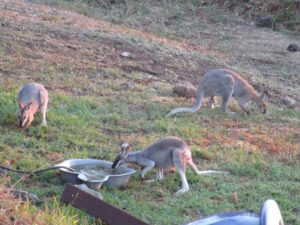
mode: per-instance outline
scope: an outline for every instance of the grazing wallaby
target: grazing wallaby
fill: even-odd
[[[46,121],[46,115],[48,100],[48,93],[44,86],[40,84],[36,83],[28,83],[23,86],[20,90],[17,95],[17,100],[19,107],[16,112],[18,123],[21,128],[26,127],[28,127],[32,122],[34,118],[34,115],[39,111],[41,111],[42,117],[42,126],[46,126],[47,122]]]
[[[266,92],[265,91],[259,96],[251,85],[237,73],[233,71],[225,69],[213,69],[204,74],[200,81],[198,88],[196,97],[196,101],[193,107],[189,108],[177,108],[168,113],[167,116],[170,116],[176,113],[181,112],[195,112],[200,109],[202,101],[204,97],[210,97],[210,105],[212,109],[214,106],[214,96],[220,96],[222,99],[221,111],[227,112],[227,107],[229,99],[232,97],[236,99],[240,107],[246,114],[250,114],[250,110],[244,105],[250,101],[254,101],[262,113],[266,113],[266,105],[263,99]]]
[[[177,137],[170,136],[160,139],[150,146],[140,150],[131,153],[131,149],[130,145],[126,142],[121,145],[121,152],[118,154],[113,163],[112,168],[115,168],[125,162],[130,163],[134,163],[142,167],[140,174],[141,178],[144,179],[145,174],[153,168],[157,168],[157,179],[161,181],[164,177],[163,170],[171,168],[175,166],[180,176],[182,184],[182,188],[175,193],[180,194],[185,192],[189,190],[189,186],[185,174],[186,164],[188,164],[198,175],[202,174],[219,173],[224,173],[219,171],[199,171],[195,164],[193,162],[190,149],[188,145],[184,141]]]

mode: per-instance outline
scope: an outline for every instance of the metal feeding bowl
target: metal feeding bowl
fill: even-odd
[[[84,183],[91,188],[95,189],[99,189],[102,185],[114,187],[125,185],[128,181],[131,175],[137,171],[127,167],[119,167],[112,170],[112,162],[107,161],[103,160],[89,159],[70,159],[60,163],[54,166],[63,166],[72,169],[73,171],[68,170],[63,168],[59,169],[60,170],[62,179],[66,182],[73,184],[77,184]]]
[[[285,225],[278,205],[276,201],[272,199],[269,199],[264,202],[260,210],[259,214],[253,212],[247,211],[226,212],[226,213],[215,214],[208,217],[199,219],[195,221],[188,223],[184,225]]]

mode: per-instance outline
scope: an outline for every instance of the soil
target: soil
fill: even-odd
[[[43,74],[46,68],[52,67],[66,74],[78,73],[83,75],[90,70],[96,71],[105,68],[117,68],[125,73],[139,72],[148,74],[163,82],[167,82],[175,85],[182,81],[188,81],[197,86],[200,77],[209,70],[215,68],[224,68],[233,69],[241,66],[246,70],[244,76],[257,90],[269,89],[269,100],[280,105],[285,96],[289,95],[300,102],[299,87],[300,82],[299,73],[300,53],[290,55],[286,48],[286,43],[291,43],[293,39],[282,34],[264,30],[257,30],[249,25],[225,26],[221,24],[214,24],[213,28],[209,27],[206,31],[202,31],[203,37],[198,37],[209,40],[207,45],[198,45],[187,42],[168,39],[143,31],[90,18],[79,14],[24,0],[2,0],[0,4],[0,25],[1,29],[0,44],[4,51],[1,55],[0,66],[1,85],[4,89],[14,82],[21,82],[30,79],[32,74]],[[65,86],[61,81],[49,77],[51,85],[47,86],[51,90],[55,89],[75,93],[74,89]],[[283,64],[287,64],[289,79],[281,78],[276,68]],[[228,41],[220,42],[220,37],[228,35],[233,37]],[[33,78],[37,81],[45,81],[46,78],[41,75]],[[131,57],[122,57],[122,52],[129,52]],[[206,57],[194,57],[192,52],[197,53]],[[224,44],[224,49],[216,49]],[[210,45],[213,41],[217,46]],[[85,93],[79,90],[78,94]],[[131,39],[132,35],[137,39]],[[260,75],[255,77],[253,73]],[[162,47],[153,47],[157,45]]]

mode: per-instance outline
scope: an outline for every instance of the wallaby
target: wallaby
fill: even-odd
[[[17,95],[17,100],[19,108],[18,108],[16,113],[19,126],[22,128],[27,127],[31,124],[34,118],[34,115],[39,111],[41,111],[42,117],[42,126],[46,126],[47,122],[46,121],[46,115],[48,100],[48,92],[43,85],[36,83],[29,83],[22,86]]]
[[[209,106],[214,109],[214,97],[219,95],[222,99],[221,111],[227,112],[227,108],[229,100],[231,97],[235,98],[238,103],[240,107],[246,114],[250,114],[250,110],[244,105],[250,101],[254,101],[262,113],[266,113],[266,105],[264,101],[264,96],[267,92],[265,91],[260,95],[257,94],[252,86],[244,79],[237,73],[233,71],[225,69],[213,69],[204,74],[200,81],[197,91],[196,97],[196,101],[193,107],[189,108],[178,108],[174,109],[165,116],[170,116],[176,113],[181,112],[195,112],[200,109],[202,101],[204,97],[210,97]]]
[[[112,168],[116,168],[125,162],[130,163],[134,163],[142,167],[140,174],[141,178],[144,179],[146,173],[152,169],[157,167],[157,175],[155,179],[162,180],[164,177],[163,169],[169,169],[175,167],[180,176],[182,184],[182,188],[175,193],[180,194],[185,192],[189,190],[189,186],[186,177],[185,171],[187,163],[197,174],[224,173],[220,171],[214,171],[210,170],[204,171],[199,171],[195,164],[193,162],[190,148],[186,143],[186,142],[177,137],[169,136],[160,139],[150,146],[140,150],[133,152],[131,152],[130,144],[126,142],[121,145],[121,151],[116,157],[112,165]]]

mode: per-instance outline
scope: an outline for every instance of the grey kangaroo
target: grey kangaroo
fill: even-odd
[[[246,114],[250,114],[250,110],[244,105],[248,102],[251,101],[255,102],[261,113],[266,113],[266,105],[264,101],[264,96],[267,92],[265,91],[260,95],[257,94],[252,86],[244,79],[237,73],[233,71],[225,69],[213,69],[204,74],[200,81],[197,91],[196,97],[196,101],[193,107],[189,108],[176,108],[169,112],[166,116],[170,116],[176,113],[181,112],[195,112],[200,109],[202,101],[204,97],[210,97],[209,106],[214,109],[214,97],[219,95],[222,99],[221,111],[227,112],[227,108],[229,100],[231,97],[235,98],[237,102],[240,107]]]
[[[194,171],[197,175],[203,174],[220,173],[224,173],[220,171],[214,171],[210,170],[204,171],[199,171],[192,159],[191,152],[189,147],[186,142],[177,137],[169,136],[160,139],[153,144],[143,149],[139,150],[135,152],[131,152],[131,146],[126,142],[121,145],[121,151],[116,157],[113,163],[112,168],[116,168],[125,162],[130,163],[134,163],[142,167],[140,174],[141,178],[144,179],[146,173],[152,169],[157,167],[157,175],[155,179],[162,180],[164,177],[163,169],[169,169],[175,167],[180,176],[182,184],[182,188],[175,193],[177,194],[181,194],[189,190],[189,186],[185,174],[186,164],[188,164]]]
[[[34,118],[34,115],[39,111],[41,111],[42,117],[42,126],[46,126],[47,122],[46,121],[46,115],[48,100],[48,92],[43,85],[36,83],[29,83],[22,86],[17,95],[17,100],[19,108],[18,108],[16,113],[19,126],[22,128],[27,127],[31,124]]]

